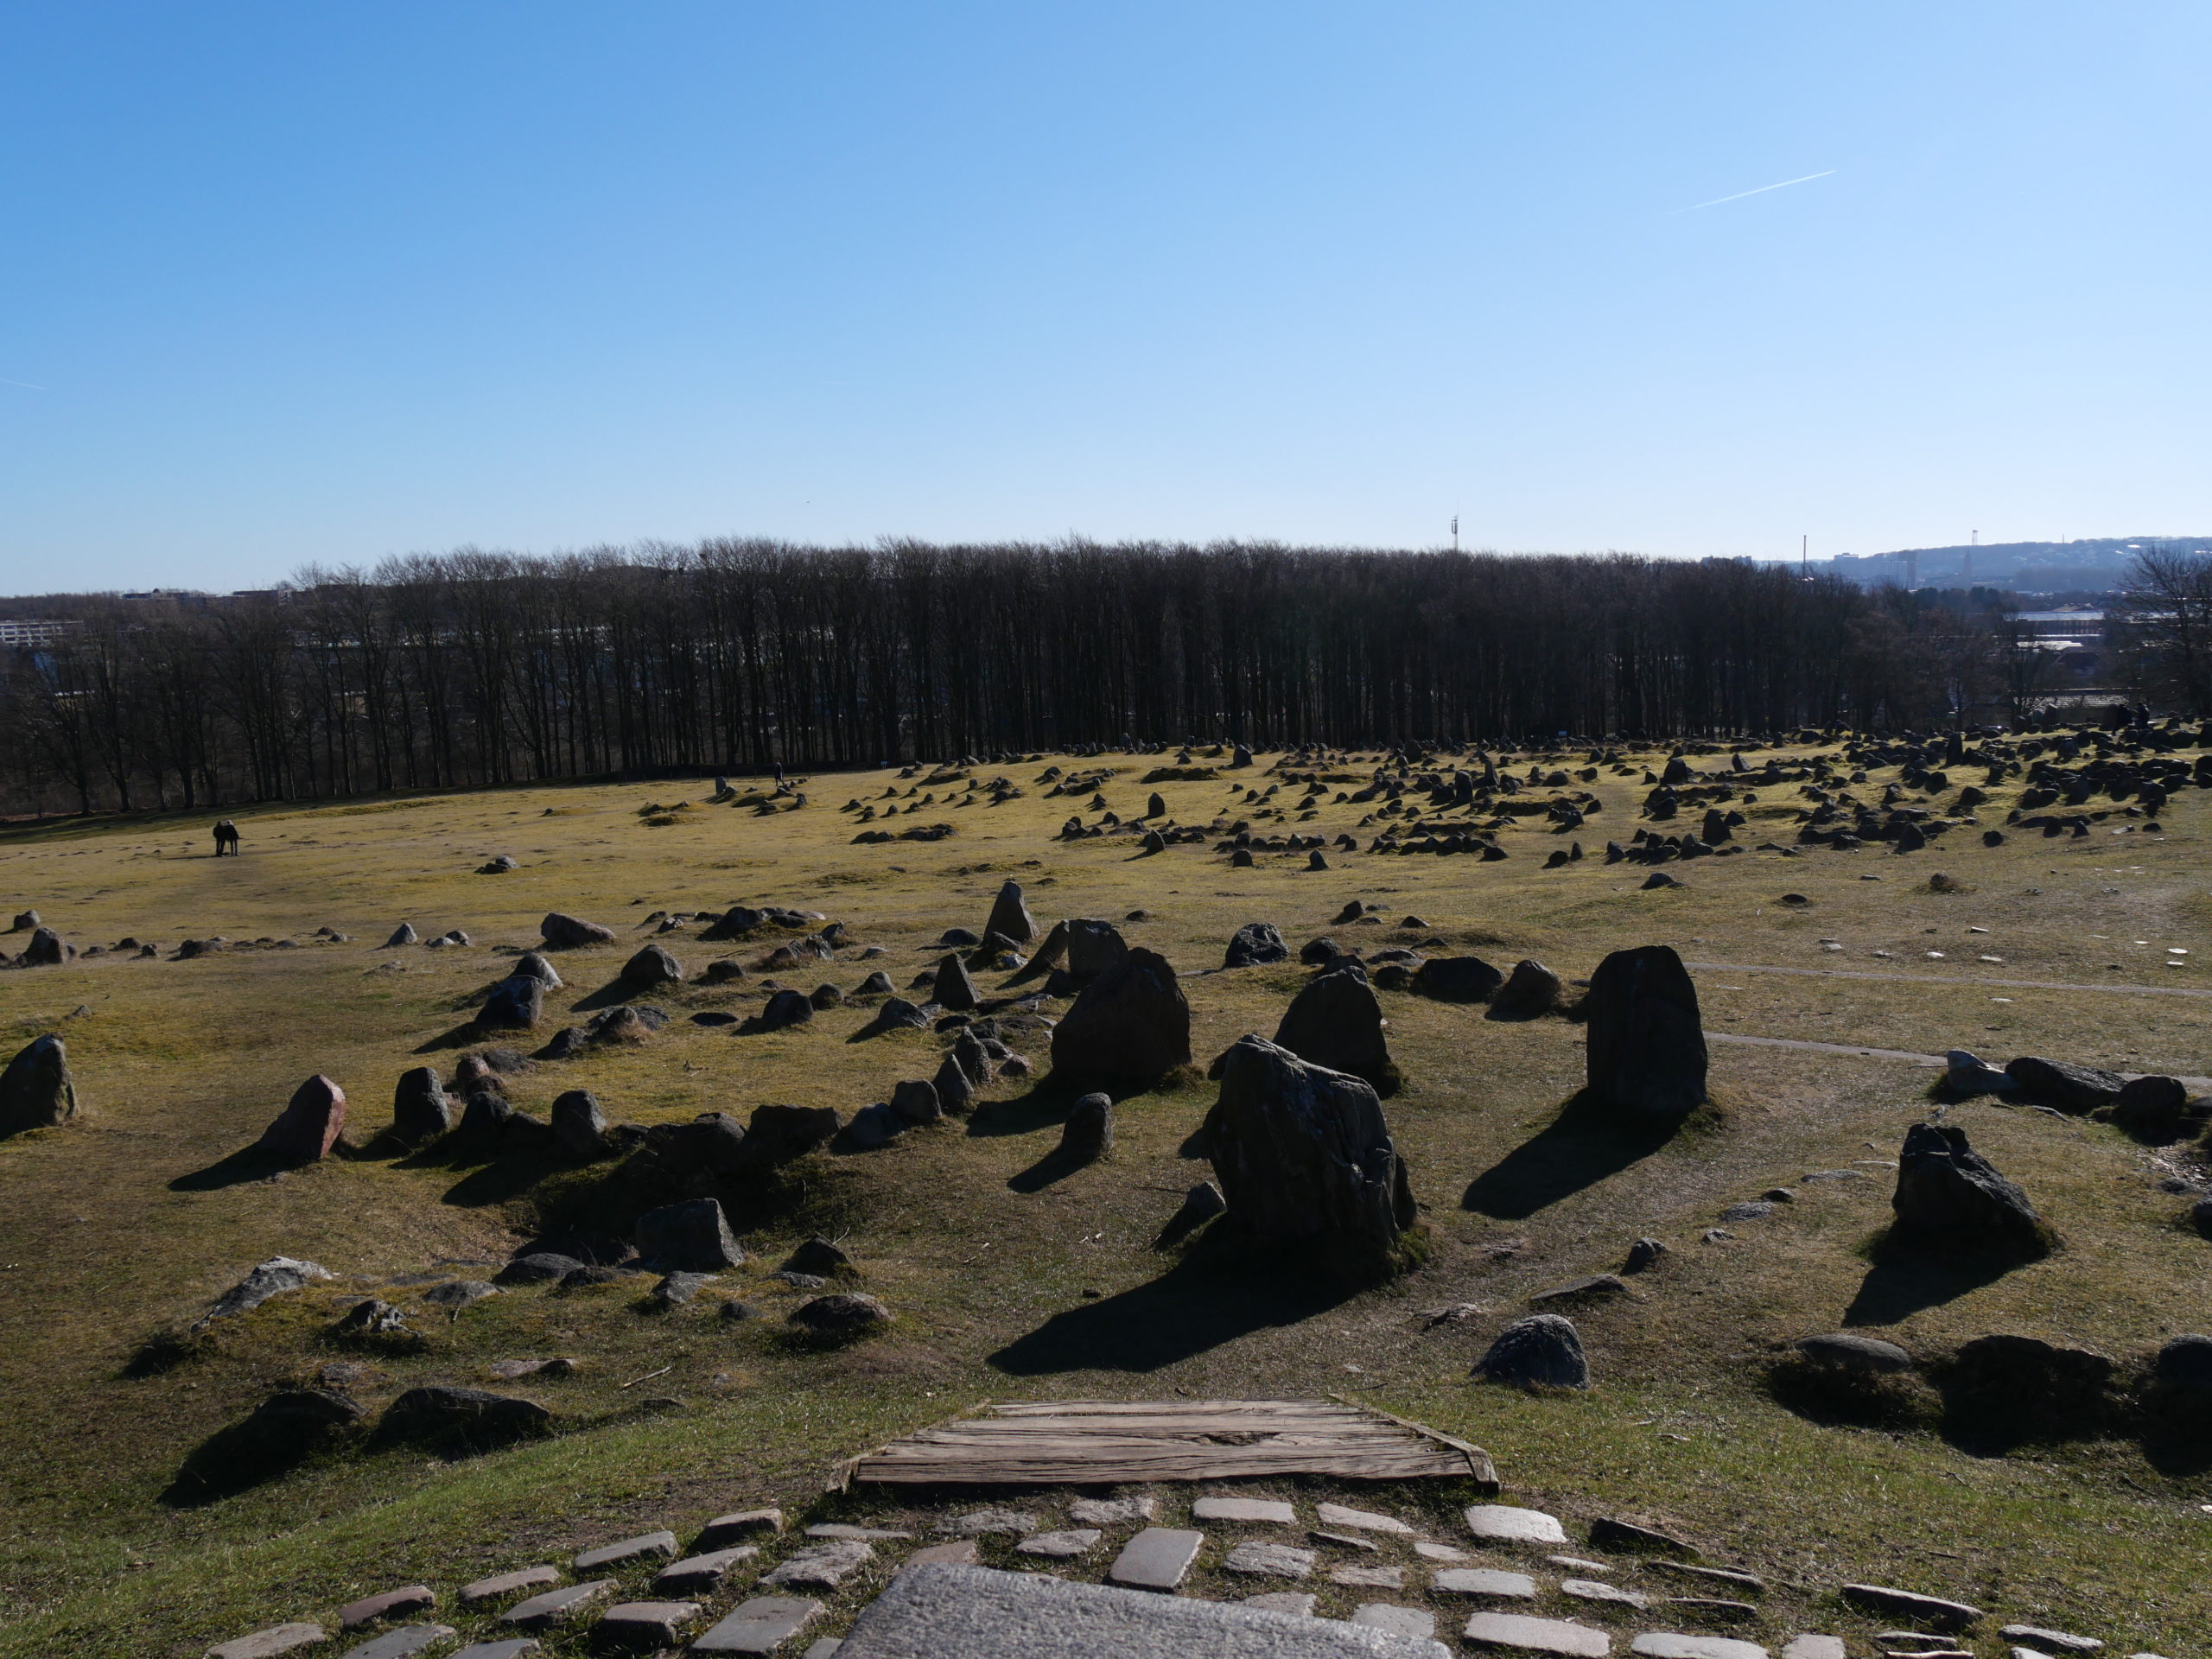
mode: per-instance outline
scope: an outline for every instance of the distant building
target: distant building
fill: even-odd
[[[35,648],[50,645],[80,628],[81,623],[73,620],[0,620],[0,648]]]

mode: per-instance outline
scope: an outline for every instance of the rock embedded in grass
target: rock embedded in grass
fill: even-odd
[[[1224,953],[1224,967],[1229,969],[1271,964],[1286,961],[1290,953],[1278,929],[1271,923],[1252,922],[1239,927],[1232,937]]]
[[[2098,1068],[2025,1055],[2010,1061],[2004,1070],[2018,1083],[2021,1093],[2029,1099],[2077,1116],[2119,1101],[2126,1084],[2118,1074]]]
[[[0,1075],[0,1137],[31,1129],[56,1127],[77,1117],[80,1106],[62,1039],[50,1033],[40,1036],[17,1052]]]
[[[1897,1218],[1888,1238],[1891,1245],[1909,1249],[1985,1255],[2017,1262],[2039,1259],[2056,1246],[2056,1235],[2036,1212],[2024,1192],[1971,1147],[1964,1131],[1954,1126],[1920,1122],[1909,1128],[1900,1155],[1897,1182],[1891,1202]]]
[[[1654,945],[1610,953],[1594,973],[1583,1006],[1587,1020],[1586,1058],[1587,1095],[1604,1116],[1625,1125],[1658,1127],[1678,1122],[1706,1101],[1708,1058],[1694,986],[1678,954],[1669,946]]]
[[[1074,1166],[1088,1165],[1107,1155],[1112,1149],[1114,1136],[1112,1097],[1100,1091],[1083,1095],[1073,1103],[1064,1123],[1056,1154],[1063,1163]]]
[[[1341,957],[1301,988],[1286,1010],[1274,1035],[1274,1043],[1313,1065],[1361,1077],[1384,1096],[1395,1091],[1402,1079],[1389,1050],[1382,1010],[1364,969],[1354,959]]]
[[[317,1073],[298,1086],[283,1112],[265,1129],[257,1144],[257,1149],[271,1156],[291,1162],[313,1162],[326,1157],[344,1131],[346,1107],[345,1093],[334,1080]]]
[[[866,1334],[893,1321],[893,1315],[879,1299],[864,1294],[846,1292],[816,1297],[788,1314],[787,1322],[820,1338],[845,1338]]]
[[[1589,1366],[1573,1323],[1560,1315],[1540,1313],[1515,1321],[1504,1328],[1474,1367],[1472,1375],[1484,1380],[1512,1385],[1585,1389],[1590,1385]]]
[[[478,1012],[474,1023],[481,1030],[529,1030],[534,1028],[541,1017],[545,986],[537,979],[513,975],[495,986]]]
[[[556,950],[577,949],[613,940],[616,935],[612,929],[561,912],[550,912],[541,921],[540,930],[545,948]]]
[[[666,1271],[715,1272],[743,1264],[747,1256],[728,1226],[719,1200],[709,1196],[658,1207],[639,1217],[634,1232],[639,1255]]]

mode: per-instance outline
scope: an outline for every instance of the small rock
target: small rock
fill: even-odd
[[[1077,1559],[1087,1554],[1096,1548],[1103,1534],[1094,1529],[1075,1529],[1041,1533],[1022,1539],[1015,1547],[1018,1553],[1052,1559]]]
[[[1589,1385],[1588,1364],[1573,1322],[1557,1314],[1535,1314],[1513,1322],[1502,1332],[1474,1368],[1473,1375],[1492,1382],[1520,1385],[1584,1389]]]
[[[1568,1540],[1558,1518],[1543,1512],[1506,1505],[1489,1504],[1471,1507],[1465,1511],[1465,1519],[1471,1535],[1479,1539],[1502,1542],[1546,1544],[1564,1544]]]
[[[1237,1574],[1301,1580],[1310,1576],[1316,1561],[1315,1552],[1282,1544],[1248,1541],[1235,1547],[1223,1560],[1223,1570]]]
[[[891,1322],[893,1317],[881,1301],[874,1296],[854,1293],[839,1293],[816,1298],[791,1313],[787,1321],[820,1337],[845,1338],[864,1334]]]

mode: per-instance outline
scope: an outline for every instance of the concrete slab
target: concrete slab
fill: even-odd
[[[1194,1653],[1213,1659],[1448,1659],[1441,1643],[1362,1625],[1224,1604],[1065,1582],[1038,1574],[1002,1573],[979,1567],[930,1566],[902,1573],[880,1599],[861,1612],[837,1659],[1184,1659]]]
[[[1147,1528],[1129,1540],[1109,1570],[1109,1577],[1117,1584],[1144,1590],[1171,1591],[1179,1587],[1204,1541],[1204,1534],[1198,1530],[1155,1528]]]
[[[1433,1613],[1426,1610],[1380,1603],[1362,1604],[1351,1617],[1351,1623],[1409,1637],[1433,1638],[1436,1620]]]
[[[1522,1615],[1480,1612],[1471,1616],[1462,1635],[1468,1643],[1479,1648],[1516,1653],[1556,1656],[1560,1659],[1606,1659],[1611,1651],[1611,1638],[1606,1632],[1566,1621]]]
[[[1194,1520],[1226,1522],[1292,1524],[1296,1521],[1294,1506],[1288,1502],[1209,1496],[1194,1500],[1192,1511]]]
[[[741,1604],[693,1643],[690,1651],[696,1654],[767,1655],[799,1633],[823,1611],[823,1603],[808,1599],[781,1597],[755,1597]]]

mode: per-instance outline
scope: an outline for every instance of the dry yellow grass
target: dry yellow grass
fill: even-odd
[[[815,1493],[833,1459],[988,1395],[1350,1393],[1487,1445],[1515,1494],[1580,1516],[1620,1510],[1671,1520],[1784,1581],[1783,1611],[1813,1609],[1846,1577],[1905,1582],[2178,1656],[2212,1620],[2201,1573],[2212,1483],[2115,1438],[1975,1458],[1928,1429],[1895,1434],[1811,1424],[1772,1403],[1760,1374],[1777,1344],[1859,1315],[1918,1351],[2004,1330],[2081,1342],[2133,1363],[2176,1332],[2206,1328],[2209,1246],[2176,1224],[2185,1200],[2158,1189],[2177,1160],[2100,1125],[1983,1104],[1951,1113],[2067,1237],[2053,1258],[1922,1306],[1891,1301],[1860,1251],[1886,1214],[1887,1179],[1806,1188],[1778,1219],[1700,1243],[1719,1208],[1815,1170],[1892,1156],[1932,1074],[1896,1061],[1725,1045],[1713,1053],[1726,1124],[1618,1168],[1515,1159],[1580,1081],[1580,1027],[1385,995],[1406,1090],[1389,1103],[1434,1240],[1428,1265],[1403,1284],[1357,1295],[1224,1285],[1167,1263],[1147,1242],[1204,1167],[1179,1155],[1212,1093],[1192,1082],[1123,1103],[1113,1159],[1032,1192],[1010,1185],[1054,1143],[1058,1109],[1013,1099],[870,1154],[811,1159],[799,1207],[747,1237],[757,1260],[730,1287],[774,1313],[796,1297],[763,1275],[810,1229],[837,1230],[901,1320],[895,1334],[838,1354],[791,1350],[771,1327],[638,1312],[633,1289],[504,1295],[437,1322],[429,1352],[380,1361],[367,1401],[432,1378],[479,1383],[494,1357],[572,1352],[586,1369],[531,1391],[575,1427],[561,1440],[453,1465],[387,1454],[316,1467],[213,1505],[158,1501],[187,1452],[277,1385],[340,1357],[316,1333],[368,1281],[505,1256],[579,1177],[531,1186],[490,1171],[347,1156],[269,1182],[191,1183],[254,1137],[311,1071],[346,1088],[356,1142],[388,1121],[391,1088],[556,908],[615,926],[619,944],[561,957],[560,1010],[595,993],[649,937],[690,969],[762,949],[652,934],[646,914],[765,901],[822,911],[889,955],[781,977],[851,988],[879,965],[903,988],[948,925],[979,928],[1000,881],[1019,878],[1038,918],[1152,912],[1123,929],[1185,970],[1201,1059],[1250,1029],[1269,1034],[1301,976],[1294,968],[1211,974],[1236,925],[1272,920],[1289,939],[1444,940],[1505,966],[1524,954],[1584,976],[1610,949],[1665,941],[1694,961],[1885,973],[1894,980],[1699,973],[1713,1030],[1923,1052],[2041,1052],[2130,1070],[2205,1072],[2203,1000],[1936,981],[2201,988],[2212,931],[2200,807],[2184,797],[2160,839],[2134,834],[1919,853],[1742,856],[1678,865],[1685,890],[1642,893],[1640,866],[1537,868],[1556,840],[1533,826],[1506,832],[1506,862],[1334,853],[1328,874],[1280,855],[1241,872],[1198,845],[1140,858],[1128,840],[1054,841],[1074,802],[1044,798],[1036,765],[998,768],[1028,792],[999,807],[950,793],[900,823],[952,822],[947,841],[858,847],[839,800],[882,797],[889,773],[816,778],[806,809],[769,816],[680,795],[675,785],[539,789],[239,814],[245,855],[213,861],[203,820],[53,827],[0,838],[0,907],[35,907],[79,947],[135,934],[165,951],[0,976],[0,1033],[65,1035],[87,1116],[0,1144],[0,1376],[7,1398],[0,1653],[186,1654],[240,1629],[425,1573],[448,1583],[642,1522]],[[529,1109],[576,1085],[640,1124],[779,1101],[856,1109],[939,1058],[927,1033],[854,1042],[858,1007],[769,1037],[688,1024],[684,1014],[754,1006],[753,985],[662,995],[677,1020],[637,1050],[537,1068],[510,1090]],[[1599,1385],[1583,1399],[1528,1398],[1466,1383],[1468,1364],[1535,1289],[1616,1264],[1641,1234],[1673,1246],[1630,1301],[1579,1313]],[[277,1253],[365,1277],[271,1302],[175,1367],[133,1366],[142,1344]],[[1156,788],[1184,823],[1239,814],[1249,775],[1141,785],[1150,758],[1109,755],[1109,804],[1128,815]],[[1641,786],[1607,775],[1584,846],[1627,838]],[[376,949],[399,920],[472,935],[467,950]],[[1327,925],[1353,896],[1424,919],[1420,931]],[[297,943],[169,961],[178,940],[215,934]],[[1300,830],[1353,830],[1363,808],[1330,806]],[[636,1396],[658,1390],[685,1406],[648,1414]],[[1938,868],[1973,891],[1927,892]]]

